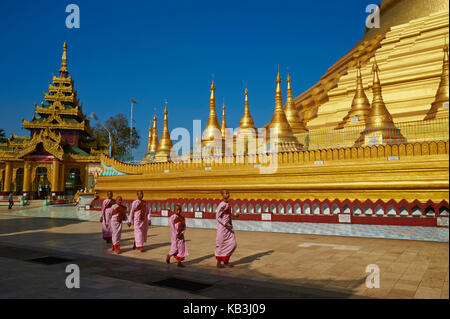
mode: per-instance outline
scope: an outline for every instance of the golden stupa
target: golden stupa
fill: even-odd
[[[289,123],[282,105],[282,95],[281,82],[282,82],[280,74],[278,69],[276,80],[275,108],[272,119],[266,126],[267,129],[266,134],[266,141],[271,144],[275,144],[276,142],[279,151],[292,150],[299,150],[302,146],[294,136],[293,132]],[[271,136],[274,132],[277,136],[275,141],[271,140]]]
[[[215,97],[215,91],[216,87],[215,86],[214,79],[213,77],[210,89],[211,93],[210,98],[210,107],[208,121],[205,129],[202,135],[201,144],[202,142],[202,147],[206,146],[210,146],[212,143],[217,142],[218,138],[221,137],[221,128],[219,124],[216,112]]]
[[[154,159],[155,162],[166,162],[170,160],[171,150],[173,146],[170,138],[170,134],[168,126],[168,119],[167,100],[165,101],[164,118],[164,125],[162,134],[160,139],[158,145]]]
[[[291,78],[288,73],[287,80],[287,92],[286,105],[284,110],[285,112],[286,118],[292,130],[293,134],[303,133],[308,131],[304,122],[304,119],[300,118],[297,108],[295,106],[292,90],[291,83]]]
[[[148,137],[147,148],[146,153],[141,161],[141,163],[150,163],[152,160],[151,149],[153,132],[152,125],[151,121],[150,120],[148,132]]]
[[[350,110],[341,122],[338,124],[337,129],[340,129],[346,127],[355,123],[359,124],[360,123],[365,124],[370,110],[370,103],[364,91],[362,79],[361,72],[360,62],[358,61],[357,67],[356,88],[354,97],[352,101],[351,108]]]
[[[379,70],[377,62],[375,60],[372,68],[373,76],[373,88],[372,86],[373,98],[372,103],[365,122],[365,129],[361,134],[360,138],[355,143],[356,146],[365,145],[369,145],[390,144],[406,142],[406,140],[402,135],[399,129],[395,125],[391,116],[383,100],[382,91],[379,75]]]
[[[241,132],[249,132],[247,133],[253,132],[253,133],[256,139],[257,134],[257,130],[254,124],[253,118],[252,117],[250,113],[249,105],[248,90],[246,87],[244,92],[245,96],[244,101],[244,112],[242,117],[240,121],[240,124],[236,131],[234,132],[233,137],[236,138],[239,134]]]
[[[152,139],[150,148],[150,152],[154,154],[157,151],[159,144],[158,134],[157,129],[157,117],[154,113],[153,122]]]

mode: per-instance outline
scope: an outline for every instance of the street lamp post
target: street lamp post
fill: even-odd
[[[131,145],[132,141],[133,119],[133,105],[137,103],[135,99],[131,99],[131,111],[130,128],[130,144],[129,142],[130,148],[130,157],[131,155],[131,150],[132,146]]]
[[[99,121],[95,113],[91,113],[89,117],[99,122],[104,129],[108,132],[109,138],[109,157],[112,157],[112,139],[110,131]]]

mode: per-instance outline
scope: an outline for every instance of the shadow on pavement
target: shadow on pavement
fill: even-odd
[[[251,263],[256,260],[258,260],[263,257],[271,254],[275,251],[274,250],[270,250],[265,252],[259,253],[242,258],[234,262],[230,262],[234,265],[247,264]]]
[[[0,235],[3,234],[15,233],[20,232],[49,229],[55,227],[61,227],[69,225],[77,224],[85,222],[81,220],[63,219],[46,218],[24,217],[17,217],[13,216],[15,217],[11,219],[0,219]]]

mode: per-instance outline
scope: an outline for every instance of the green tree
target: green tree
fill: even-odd
[[[3,129],[0,129],[0,143],[3,143],[7,141],[6,135]]]
[[[133,127],[132,137],[130,142],[130,127],[127,119],[124,114],[120,113],[112,117],[110,117],[104,124],[111,134],[112,142],[112,154],[113,156],[129,154],[131,150],[137,148],[139,145],[139,141],[140,137],[135,127]],[[96,123],[98,124],[93,128],[93,139],[97,141],[100,144],[106,145],[109,144],[109,136],[108,132],[104,129],[100,123]]]

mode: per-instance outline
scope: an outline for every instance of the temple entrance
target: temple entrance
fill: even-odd
[[[33,189],[36,189],[36,199],[44,199],[49,195],[51,190],[51,186],[47,176],[47,168],[45,167],[38,167],[36,173],[36,177],[34,183],[33,181],[34,186]]]
[[[72,168],[69,173],[69,177],[67,181],[65,183],[65,193],[68,195],[73,195],[79,190],[84,188],[84,186],[81,179],[81,173],[79,168]]]

